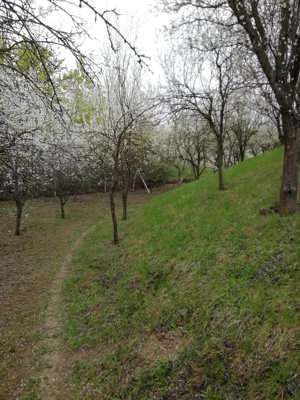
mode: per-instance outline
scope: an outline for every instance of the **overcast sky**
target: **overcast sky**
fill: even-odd
[[[168,22],[168,16],[158,12],[156,8],[159,3],[159,0],[90,0],[91,4],[101,11],[115,8],[121,15],[118,23],[123,34],[127,37],[138,35],[136,44],[140,53],[144,54],[151,58],[147,62],[157,80],[162,73],[159,66],[159,55],[164,48],[164,40],[162,32],[162,27]],[[76,7],[72,10],[88,22],[88,32],[96,40],[90,40],[84,39],[83,50],[89,53],[93,52],[95,56],[101,52],[101,45],[109,43],[104,23],[99,20],[95,22],[94,14],[83,5],[80,10],[76,2]],[[53,22],[63,27],[66,21],[62,14],[57,13],[50,17]],[[74,67],[74,61],[68,54],[63,54],[63,56],[70,67]]]

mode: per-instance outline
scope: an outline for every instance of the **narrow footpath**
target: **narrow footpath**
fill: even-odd
[[[73,255],[84,239],[95,227],[93,226],[88,229],[78,238],[65,258],[60,269],[56,275],[51,289],[49,302],[46,314],[44,331],[41,346],[43,353],[40,365],[42,366],[39,373],[40,387],[40,395],[42,400],[55,400],[59,398],[59,394],[67,377],[67,372],[65,366],[65,352],[63,340],[63,301],[62,296],[63,284],[68,272],[68,267],[70,266]]]

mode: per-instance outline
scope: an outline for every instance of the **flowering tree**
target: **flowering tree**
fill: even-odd
[[[143,121],[156,107],[156,102],[148,97],[143,90],[141,82],[142,71],[141,66],[136,63],[132,54],[119,42],[118,52],[112,54],[107,52],[105,56],[105,68],[99,78],[98,95],[98,107],[94,117],[93,126],[91,130],[93,135],[97,137],[102,149],[104,148],[108,157],[108,163],[111,167],[110,202],[110,206],[113,225],[113,241],[116,245],[119,241],[115,197],[119,182],[124,174],[124,168],[127,168],[128,155],[135,142],[135,138]]]
[[[23,208],[28,197],[42,189],[44,184],[43,175],[43,150],[37,134],[41,129],[46,114],[45,109],[38,96],[35,96],[27,82],[14,73],[9,73],[5,75],[5,85],[2,84],[2,88],[0,102],[0,118],[1,124],[0,139],[1,143],[0,156],[0,164],[1,174],[3,178],[2,190],[10,193],[16,204],[16,226],[15,233],[19,236]],[[1,74],[1,79],[3,83],[3,74]]]

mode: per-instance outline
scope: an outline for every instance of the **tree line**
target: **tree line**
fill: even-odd
[[[101,67],[97,69],[95,63],[78,46],[76,35],[87,35],[83,24],[69,9],[69,2],[62,0],[49,1],[49,9],[41,9],[24,0],[1,0],[0,17],[2,29],[0,44],[0,172],[1,194],[10,196],[16,202],[16,235],[20,234],[23,208],[28,198],[51,193],[59,199],[61,217],[65,218],[65,206],[70,196],[78,191],[101,190],[108,191],[113,227],[113,243],[119,243],[116,196],[120,190],[122,203],[122,218],[127,219],[128,194],[139,173],[144,181],[159,182],[166,180],[171,168],[175,170],[178,181],[184,181],[187,167],[194,179],[199,179],[205,170],[210,169],[217,173],[219,190],[226,190],[228,186],[224,179],[224,169],[281,144],[285,146],[279,211],[283,215],[294,213],[297,208],[299,150],[299,108],[300,36],[299,19],[300,7],[297,1],[253,0],[236,1],[202,0],[162,0],[162,10],[173,16],[165,38],[170,44],[161,59],[165,78],[163,83],[153,86],[145,77],[144,55],[138,51],[134,42],[118,28],[116,10],[98,10],[87,1],[73,2],[74,7],[85,7],[107,27],[107,45],[103,46]],[[62,31],[45,22],[45,15],[58,11],[70,19],[72,31]],[[58,47],[63,47],[71,53],[77,62],[77,68],[67,71],[58,55]]]

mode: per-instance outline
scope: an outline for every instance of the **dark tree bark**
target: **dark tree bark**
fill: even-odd
[[[128,197],[129,187],[129,181],[126,177],[123,184],[122,197],[123,214],[122,218],[123,220],[127,220],[127,208],[128,200],[127,202]]]
[[[113,244],[115,244],[115,245],[119,243],[118,228],[116,212],[115,198],[115,194],[117,187],[117,181],[116,177],[113,177],[113,178],[110,190],[110,207],[112,220],[113,228]]]
[[[278,136],[279,142],[283,145],[285,144],[284,133],[283,134],[282,122],[282,118],[280,113],[278,113],[275,117],[277,130],[278,132]]]
[[[21,223],[22,219],[23,207],[24,205],[22,201],[18,200],[16,200],[16,218],[15,235],[18,236],[19,236],[21,231]]]
[[[217,160],[218,176],[218,180],[219,190],[226,190],[225,184],[224,181],[224,159],[223,161],[224,155],[223,142],[223,138],[218,138]]]
[[[122,207],[123,211],[122,218],[123,220],[127,220],[127,212],[128,196],[130,181],[130,176],[131,176],[129,163],[125,160],[123,164],[122,181]]]
[[[66,201],[67,201],[65,197],[61,195],[57,196],[59,197],[60,205],[60,214],[62,219],[65,219],[65,207]]]
[[[127,220],[127,202],[128,194],[128,190],[126,191],[123,190],[122,195],[123,212],[122,220],[123,218],[123,220]]]
[[[285,135],[284,151],[283,168],[280,195],[280,214],[283,215],[294,214],[297,210],[297,203],[298,181],[300,146],[300,127],[296,126],[295,121],[291,123],[292,118],[284,119],[284,127]]]
[[[61,202],[60,206],[61,208],[61,218],[64,219],[65,219],[65,216],[64,203]]]

